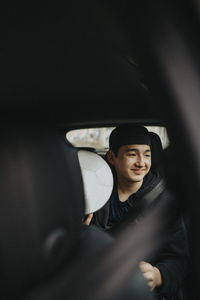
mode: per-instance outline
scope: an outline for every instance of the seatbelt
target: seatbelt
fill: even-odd
[[[164,181],[165,180],[161,179],[154,188],[143,197],[137,201],[133,202],[132,201],[128,199],[127,201],[131,207],[129,211],[123,220],[115,226],[111,228],[107,228],[107,230],[110,234],[114,236],[119,234],[119,232],[131,224],[138,224],[144,216],[148,209],[153,208],[159,198],[160,195],[164,190],[166,186]]]
[[[144,201],[149,205],[153,203],[164,190],[166,186],[165,183],[163,179],[161,179],[157,185],[141,199]]]
[[[156,204],[157,200],[160,195],[164,190],[166,186],[164,181],[162,178],[157,185],[150,191],[143,196],[139,201],[132,202],[131,200],[127,200],[132,209],[136,212],[132,213],[134,212],[131,213],[131,218],[137,218],[140,214],[140,216],[143,215],[144,212],[154,204]]]

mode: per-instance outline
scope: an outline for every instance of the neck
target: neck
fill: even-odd
[[[129,196],[137,192],[140,188],[142,186],[143,180],[138,182],[128,182],[118,178],[118,182],[117,191],[118,189],[119,200],[122,202],[126,202],[124,201],[128,200]]]

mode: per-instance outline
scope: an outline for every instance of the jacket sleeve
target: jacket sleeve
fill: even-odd
[[[107,225],[109,216],[109,200],[101,209],[94,213],[91,223],[91,224],[95,225],[105,231],[107,231],[109,229]]]
[[[160,270],[163,282],[162,286],[155,291],[158,293],[164,295],[171,295],[175,294],[178,290],[182,286],[187,275],[188,270],[189,266],[189,255],[188,242],[187,235],[184,223],[181,217],[173,226],[170,231],[168,241],[160,252],[158,256],[154,265]]]

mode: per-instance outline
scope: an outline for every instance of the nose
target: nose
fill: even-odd
[[[144,157],[142,155],[138,155],[137,157],[136,166],[139,167],[144,167],[145,163],[144,161]]]

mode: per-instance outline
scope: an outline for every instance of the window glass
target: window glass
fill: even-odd
[[[67,139],[76,147],[90,147],[94,148],[98,150],[108,150],[109,136],[114,127],[104,127],[102,128],[95,128],[81,129],[69,131],[66,135]],[[162,142],[163,148],[165,148],[169,145],[169,141],[166,128],[165,127],[157,126],[144,126],[150,131],[152,131],[156,133],[160,136]]]

